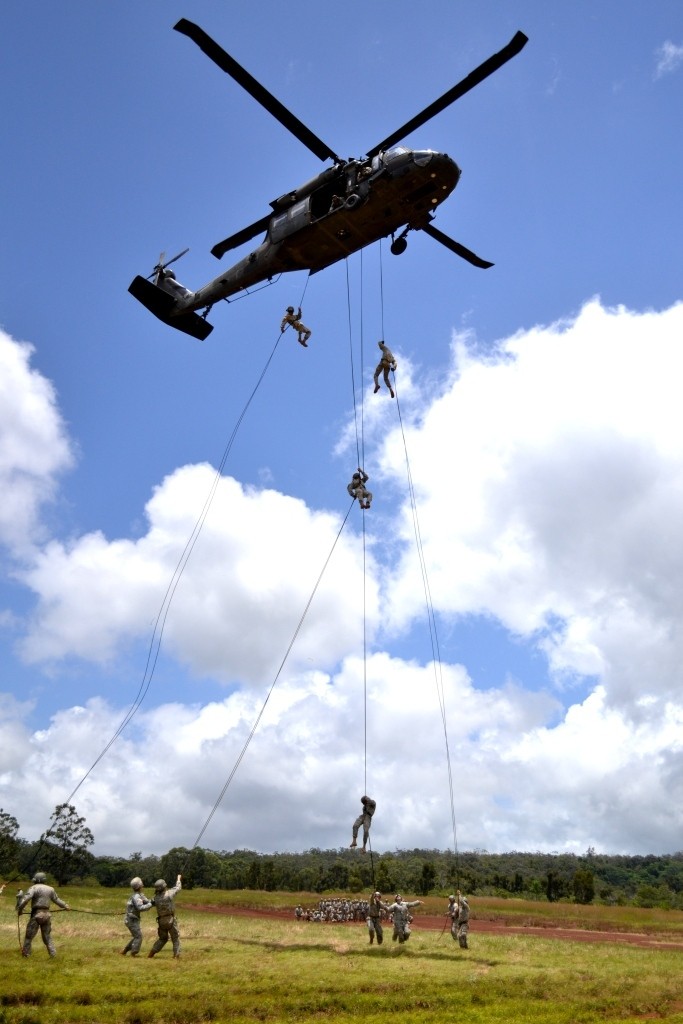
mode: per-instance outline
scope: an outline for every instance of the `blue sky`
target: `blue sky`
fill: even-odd
[[[155,672],[133,723],[73,798],[95,834],[97,853],[157,852],[194,842],[254,722],[348,508],[346,484],[356,464],[351,352],[374,502],[366,518],[366,649],[363,656],[362,519],[354,507],[252,744],[202,843],[213,848],[297,849],[344,846],[365,784],[379,805],[372,833],[376,850],[452,845],[443,737],[396,403],[371,389],[377,339],[384,335],[398,359],[397,385],[438,632],[461,848],[669,853],[680,846],[683,703],[680,696],[683,449],[680,430],[682,173],[683,19],[679,2],[607,2],[347,3],[336,26],[311,2],[163,2],[57,5],[29,1],[3,10],[5,129],[0,335],[0,552],[0,806],[16,816],[26,839],[38,836],[101,751],[137,694],[163,596],[213,485],[231,433],[275,344],[284,307],[301,302],[314,335],[305,351],[286,333],[237,433],[202,531],[171,605]],[[214,333],[202,344],[164,327],[127,294],[133,276],[150,273],[160,253],[191,249],[174,269],[194,289],[217,275],[211,245],[267,213],[269,201],[301,184],[325,166],[171,26],[182,16],[198,23],[336,152],[358,157],[523,30],[530,42],[506,67],[403,141],[449,153],[463,169],[459,186],[438,212],[436,226],[496,264],[481,272],[416,232],[401,258],[378,245],[311,278],[290,274],[251,297],[213,309]]]

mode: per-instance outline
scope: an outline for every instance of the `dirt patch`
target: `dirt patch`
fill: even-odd
[[[470,924],[471,932],[504,935],[521,935],[576,942],[607,942],[632,945],[642,947],[683,950],[683,939],[670,939],[661,935],[581,929],[567,929],[551,927],[517,926],[495,921],[479,920],[471,920]],[[293,910],[272,910],[224,906],[183,904],[188,910],[233,916],[284,920],[295,921]],[[417,914],[414,919],[412,927],[415,932],[422,929],[443,931],[444,927],[444,917]],[[364,922],[344,922],[349,927],[360,926],[365,927]],[[326,923],[308,922],[313,927],[324,927]]]

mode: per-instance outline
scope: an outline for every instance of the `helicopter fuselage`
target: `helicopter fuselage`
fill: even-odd
[[[431,220],[432,211],[448,197],[458,183],[461,170],[448,155],[428,150],[412,150],[401,146],[378,154],[370,160],[350,160],[327,169],[297,189],[271,202],[273,210],[263,241],[245,257],[207,284],[177,303],[175,313],[182,314],[202,309],[282,273],[301,270],[320,271],[366,246],[403,228],[418,229]]]

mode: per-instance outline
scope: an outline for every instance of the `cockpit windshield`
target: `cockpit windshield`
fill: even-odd
[[[421,167],[428,165],[434,155],[434,151],[430,150],[415,150],[413,153],[414,162]]]

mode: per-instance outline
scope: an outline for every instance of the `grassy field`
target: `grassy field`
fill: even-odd
[[[312,907],[318,898],[309,894],[222,893],[197,890],[185,891],[176,899],[184,951],[179,961],[172,958],[170,944],[152,961],[145,956],[155,934],[153,911],[144,919],[144,951],[138,959],[118,955],[129,935],[122,923],[126,891],[65,889],[59,892],[78,913],[54,913],[53,933],[59,955],[51,961],[38,936],[31,959],[20,957],[12,896],[0,900],[0,1022],[15,1024],[109,1024],[138,1024],[253,1021],[288,1022],[441,1022],[467,1016],[468,1024],[483,1022],[569,1024],[584,1022],[664,1020],[683,1024],[683,950],[647,949],[613,943],[564,942],[532,936],[477,934],[477,918],[505,912],[519,925],[538,911],[539,904],[506,901],[474,900],[470,951],[460,950],[447,934],[421,929],[417,915],[410,943],[400,948],[388,940],[381,948],[369,946],[364,925],[340,926],[271,919],[230,916],[186,909],[189,904],[290,909],[299,901]],[[683,914],[630,909],[619,928],[660,934],[683,941]],[[542,905],[544,924],[567,925],[575,910],[581,911],[573,926],[585,926],[588,910],[614,929],[614,912],[628,909],[557,907]],[[429,899],[424,911],[443,912],[444,899]]]

